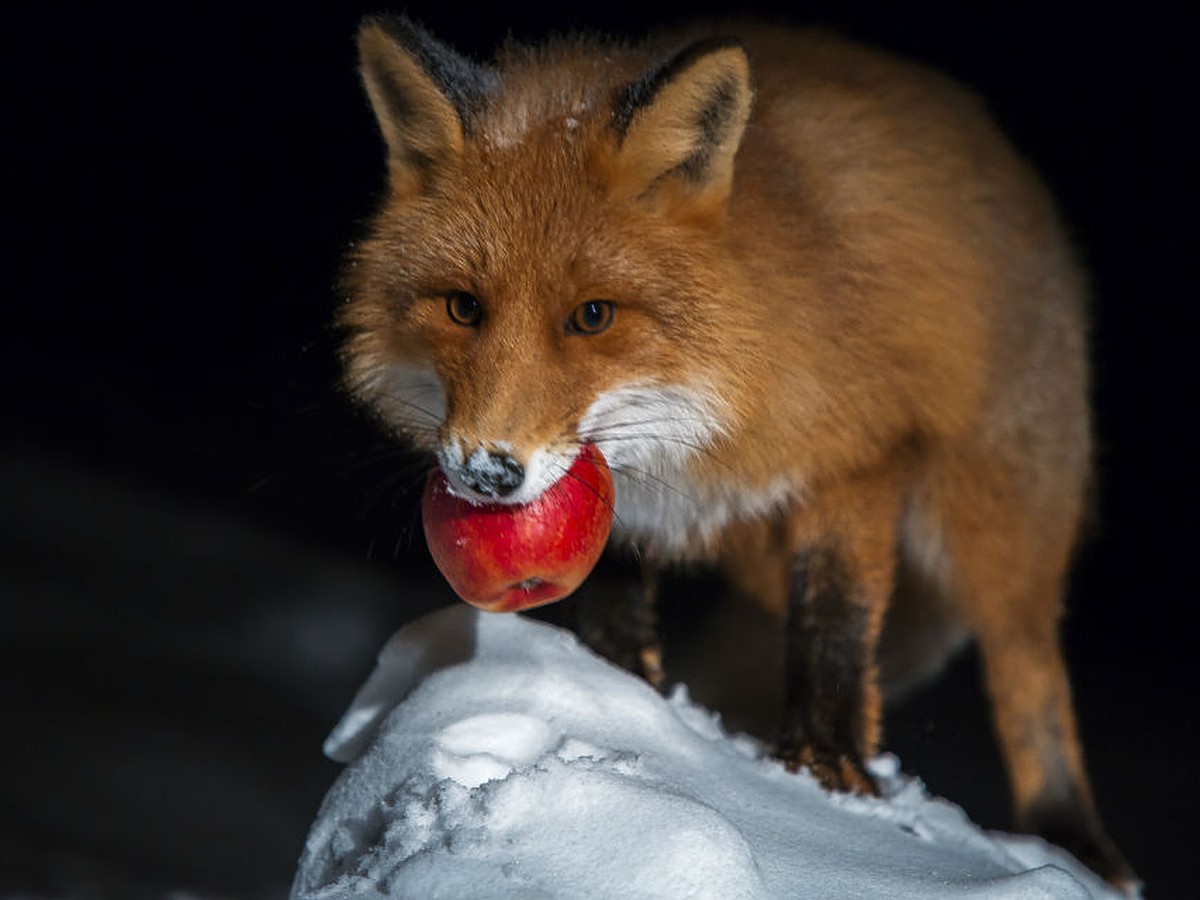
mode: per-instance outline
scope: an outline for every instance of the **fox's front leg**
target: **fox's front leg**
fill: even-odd
[[[877,790],[865,764],[877,752],[881,730],[881,696],[877,681],[876,650],[887,604],[893,587],[895,566],[895,514],[897,507],[888,491],[883,490],[840,500],[835,508],[853,517],[840,523],[821,516],[823,530],[795,556],[786,616],[785,707],[777,753],[790,768],[807,768],[826,788],[874,794]]]
[[[877,614],[853,580],[847,564],[832,547],[817,547],[799,556],[787,611],[786,694],[779,755],[790,768],[807,768],[827,789],[874,793],[875,785],[864,767],[879,743],[880,697],[875,680],[874,651],[878,633]]]

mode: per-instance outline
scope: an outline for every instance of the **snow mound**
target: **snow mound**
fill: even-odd
[[[640,680],[592,654],[568,633],[518,616],[489,614],[459,604],[429,615],[398,632],[381,651],[377,667],[325,744],[328,755],[350,764],[328,793],[308,838],[293,887],[293,898],[615,898],[939,898],[1097,898],[1118,896],[1066,853],[1035,838],[988,835],[969,822],[959,807],[927,796],[920,782],[900,774],[896,759],[884,756],[873,763],[886,795],[881,800],[828,794],[805,774],[790,774],[747,738],[726,735],[714,715],[691,703],[682,690],[666,700]]]

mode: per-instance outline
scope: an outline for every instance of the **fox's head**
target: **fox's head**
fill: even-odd
[[[695,43],[665,57],[566,41],[538,50],[508,47],[493,66],[470,62],[404,19],[366,22],[358,36],[362,75],[387,148],[389,195],[347,268],[347,301],[340,317],[349,334],[345,350],[349,386],[391,429],[436,455],[455,490],[469,497],[515,503],[532,500],[566,471],[583,441],[597,444],[616,475],[620,517],[623,484],[665,492],[732,427],[731,380],[736,380],[748,310],[729,300],[738,275],[725,270],[717,247],[751,99],[747,56],[739,44],[722,39]]]

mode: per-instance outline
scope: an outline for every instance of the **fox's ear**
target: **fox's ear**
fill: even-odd
[[[463,57],[405,18],[382,17],[365,20],[358,33],[360,67],[364,84],[387,147],[392,189],[400,193],[419,193],[429,189],[432,183],[459,162],[471,115],[485,96],[493,73]]]
[[[618,97],[613,119],[620,143],[618,161],[623,179],[637,194],[646,194],[666,180],[679,181],[695,199],[722,205],[732,186],[734,160],[751,108],[750,64],[743,46],[732,38],[704,40],[693,44],[624,89]]]

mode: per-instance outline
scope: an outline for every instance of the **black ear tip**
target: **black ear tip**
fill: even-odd
[[[689,68],[698,61],[708,56],[726,51],[736,51],[749,66],[749,54],[743,41],[734,35],[717,35],[697,40],[687,45],[666,61],[655,73],[657,82],[663,83],[671,80],[678,74]]]
[[[731,50],[738,50],[748,69],[750,64],[749,54],[743,41],[734,35],[717,35],[697,40],[689,44],[648,72],[641,78],[625,86],[618,95],[614,107],[613,124],[618,133],[624,134],[639,109],[652,103],[659,90],[698,61],[715,53]]]
[[[358,31],[360,40],[365,35],[381,32],[397,44],[409,50],[414,50],[437,42],[426,28],[405,14],[391,14],[383,13],[366,16],[360,21]]]
[[[492,70],[467,58],[439,40],[423,26],[408,16],[383,14],[364,18],[360,24],[359,35],[360,53],[364,61],[380,53],[386,57],[398,51],[409,57],[454,108],[464,128],[469,130],[474,116],[485,103],[497,80]],[[382,82],[391,77],[385,65],[376,73]],[[393,45],[389,48],[379,47],[381,32],[384,42]]]
[[[391,44],[405,46],[405,42],[402,38],[394,16],[382,15],[371,15],[360,20],[356,35],[356,40],[361,52],[367,47]]]
[[[745,43],[738,37],[734,35],[716,35],[698,40],[687,46],[674,57],[671,64],[680,68],[685,67],[697,59],[715,52],[726,50],[737,50],[748,59],[748,53]]]

